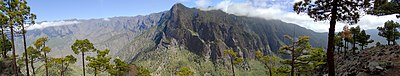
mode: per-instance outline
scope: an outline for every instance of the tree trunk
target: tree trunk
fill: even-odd
[[[272,76],[273,76],[272,73],[272,68],[271,67],[267,68],[269,69],[269,75]]]
[[[66,66],[63,71],[62,75],[64,76],[64,75],[67,70],[69,66],[68,62],[65,66]]]
[[[233,76],[235,76],[235,72],[234,67],[233,60],[232,56],[230,56],[231,68],[232,68]]]
[[[47,57],[46,53],[44,53],[45,61],[45,68],[46,76],[50,76],[48,74],[48,66]]]
[[[4,27],[5,26],[1,25],[1,28],[2,32],[1,30],[3,42],[2,45],[3,43],[3,49],[2,47],[3,52],[2,50],[3,58],[6,59],[7,57],[7,51],[5,47],[7,45],[6,42],[7,42],[6,39],[4,31]]]
[[[363,43],[361,46],[361,50],[365,49],[364,48],[363,49],[364,45]]]
[[[331,8],[332,12],[331,10],[332,13],[330,23],[330,25],[328,37],[328,43],[327,56],[328,72],[328,76],[335,76],[335,72],[334,57],[334,48],[333,50],[334,44],[334,38],[335,28],[337,16],[337,6],[338,0],[333,0],[332,5],[332,10]]]
[[[97,73],[97,68],[94,68],[94,76],[98,76],[97,75],[98,71]]]
[[[356,42],[356,37],[355,39],[356,34],[354,32],[353,37],[353,44],[352,48],[353,54],[355,54],[356,44],[355,46]]]
[[[85,76],[85,63],[84,56],[84,52],[80,52],[82,53],[82,62],[83,66],[82,64],[83,68],[83,76]]]
[[[24,28],[24,26],[22,23],[21,27],[22,25],[23,37],[24,48],[25,54],[25,60],[26,68],[27,76],[30,76],[29,72],[29,68],[28,63],[29,65],[28,60],[28,54],[27,56],[28,52],[27,54],[26,43],[26,38],[25,34],[26,32]]]
[[[12,18],[9,19],[11,20],[10,23],[11,21],[10,26],[11,36],[11,40],[12,46],[11,44],[12,48],[13,52],[12,50],[13,58],[13,64],[14,76],[18,76],[18,71],[16,61],[16,57],[15,53],[16,55],[15,51],[14,38],[14,34],[13,25],[12,21],[13,23]]]
[[[50,76],[48,74],[48,65],[47,58],[48,60],[47,55],[47,54],[48,53],[44,52],[45,62],[45,68],[46,76]],[[45,42],[43,42],[44,44],[43,43],[43,47],[42,50],[45,46],[46,48]]]
[[[291,66],[291,76],[294,76],[294,72],[295,66],[294,68],[294,63],[295,59],[294,61],[295,48],[295,43],[296,42],[292,41],[293,47],[292,45],[293,50],[292,48],[292,53]]]
[[[31,75],[35,76],[35,69],[33,63],[34,61],[32,57],[31,58],[31,64],[32,72],[33,74]]]

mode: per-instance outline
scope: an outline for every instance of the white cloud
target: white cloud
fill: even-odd
[[[108,18],[101,18],[105,21],[110,21],[110,19]]]
[[[258,17],[266,19],[278,19],[288,23],[293,23],[309,29],[313,30],[317,32],[327,32],[329,28],[329,21],[320,21],[316,22],[307,15],[305,14],[297,14],[294,12],[288,10],[292,10],[291,6],[292,6],[294,2],[299,0],[249,0],[246,2],[242,2],[236,3],[230,0],[225,0],[220,2],[216,5],[212,7],[206,8],[201,8],[199,9],[206,10],[212,10],[219,9],[227,13],[233,14],[241,16],[256,17]],[[389,20],[395,20],[396,22],[400,22],[400,20],[395,17],[394,15],[384,16],[379,16],[366,15],[362,17],[361,17],[359,23],[354,25],[360,25],[361,28],[366,29],[376,29],[376,27],[384,25],[383,24],[383,23]],[[347,25],[344,23],[339,23],[339,21],[335,27],[336,31],[341,31],[344,25]]]
[[[27,30],[41,29],[49,27],[57,26],[68,25],[80,23],[81,22],[75,21],[52,21],[50,22],[43,22],[36,24],[28,26],[27,25]]]
[[[197,7],[202,8],[207,8],[211,3],[211,1],[209,0],[196,0],[195,5],[196,3]]]

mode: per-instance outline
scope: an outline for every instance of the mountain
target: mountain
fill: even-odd
[[[196,75],[230,75],[229,60],[224,53],[224,50],[231,49],[240,54],[245,60],[244,64],[237,66],[240,75],[263,75],[265,68],[258,66],[265,66],[253,58],[256,51],[263,51],[267,54],[272,54],[276,53],[280,46],[285,45],[290,43],[289,39],[284,39],[284,35],[296,36],[304,36],[302,35],[310,36],[310,43],[315,47],[325,47],[327,42],[326,37],[326,33],[318,33],[294,24],[286,23],[279,20],[267,20],[260,18],[247,17],[228,14],[220,10],[203,11],[195,8],[189,8],[179,3],[173,6],[170,10],[165,13],[163,13],[157,25],[137,36],[121,50],[116,53],[116,56],[136,65],[148,67],[153,75],[174,75],[177,69],[181,67],[189,67],[194,70]]]
[[[47,36],[49,40],[46,45],[50,46],[53,52],[49,52],[51,56],[60,56],[68,54],[73,54],[73,53],[70,47],[76,39],[88,39],[94,44],[96,48],[100,49],[104,49],[108,48],[112,50],[110,54],[112,55],[121,48],[142,32],[150,28],[158,22],[163,11],[159,13],[156,13],[144,16],[126,17],[116,17],[105,19],[97,19],[79,20],[75,19],[69,20],[62,20],[66,22],[69,21],[75,21],[79,23],[70,24],[59,26],[46,27],[46,28],[28,30],[26,35],[27,37],[27,43],[29,47],[34,41],[40,37]],[[18,37],[16,41],[19,51],[22,51],[22,38]],[[41,22],[40,24],[45,22]]]
[[[72,21],[77,23],[58,26],[54,26],[36,29],[27,30],[27,40],[29,45],[40,37],[47,36],[50,40],[45,44],[53,48],[49,55],[52,57],[58,57],[70,54],[74,55],[70,47],[76,39],[88,39],[99,49],[110,49],[110,56],[114,57],[118,57],[132,64],[147,67],[151,71],[153,75],[175,75],[176,70],[182,67],[189,67],[194,70],[195,74],[200,75],[230,75],[229,58],[224,54],[224,50],[231,49],[240,54],[238,55],[244,58],[244,63],[235,67],[239,75],[264,75],[266,69],[259,66],[265,66],[254,58],[254,51],[264,51],[265,54],[276,54],[280,46],[292,43],[283,36],[287,35],[296,37],[305,35],[310,37],[310,42],[313,47],[318,47],[325,48],[327,41],[327,33],[318,33],[295,24],[286,23],[279,20],[275,20],[242,16],[237,16],[232,14],[228,14],[220,10],[210,10],[206,11],[193,8],[189,8],[179,3],[173,5],[171,9],[166,11],[142,16],[126,17],[115,17],[103,19],[90,19],[84,20],[80,19],[62,20],[67,22]],[[385,39],[377,35],[378,30],[366,30],[373,40],[383,43],[387,43]],[[22,41],[21,37],[17,37],[16,42],[18,53],[22,53]],[[40,25],[47,22],[39,22]],[[80,55],[75,55],[79,59]],[[370,46],[375,45],[373,42]],[[76,63],[81,63],[80,60]]]

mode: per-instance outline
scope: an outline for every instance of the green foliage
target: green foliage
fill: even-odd
[[[130,65],[126,64],[127,63],[123,61],[118,58],[113,60],[114,64],[112,66],[111,65],[109,70],[108,68],[108,73],[109,71],[110,75],[117,76],[123,76],[124,75],[127,70],[128,72],[129,66]]]
[[[295,2],[293,7],[294,11],[298,14],[302,12],[307,13],[308,16],[309,14],[309,17],[314,19],[315,21],[319,21],[330,20],[330,26],[328,34],[328,44],[327,51],[328,51],[327,55],[329,72],[328,75],[333,76],[335,76],[334,51],[334,40],[335,26],[337,21],[352,24],[356,24],[359,20],[363,13],[359,13],[365,11],[366,11],[366,9],[370,8],[371,4],[370,0],[302,0],[297,2]],[[293,72],[292,75],[293,76]]]
[[[60,67],[56,67],[60,69],[60,75],[63,76],[64,76],[66,70],[67,71],[69,67],[69,65],[76,63],[77,59],[73,56],[71,55],[66,56],[61,58],[53,58],[50,62],[54,63],[51,65],[62,65]]]
[[[2,57],[5,58],[7,57],[7,52],[11,51],[11,44],[10,39],[9,41],[6,37],[2,37],[4,38],[1,38],[0,43],[0,48],[3,48],[0,50],[2,54]]]
[[[279,57],[275,55],[266,55],[265,57],[261,51],[256,51],[256,54],[255,54],[258,59],[262,62],[264,63],[264,64],[267,68],[268,70],[269,68],[269,74],[272,75],[273,75],[273,72],[277,73],[276,72],[276,68],[279,63]]]
[[[277,71],[281,73],[290,73],[290,69],[292,69],[288,66],[281,66],[277,68]]]
[[[396,44],[396,41],[394,41],[400,38],[400,32],[396,29],[400,27],[400,24],[391,20],[386,22],[385,22],[383,27],[377,27],[377,28],[379,31],[378,35],[383,37],[387,39],[386,40],[389,42],[386,44],[391,45]],[[392,44],[389,43],[392,42]]]
[[[333,19],[336,21],[340,21],[345,22],[352,24],[354,24],[358,22],[360,17],[363,14],[359,12],[361,11],[365,11],[365,8],[369,8],[371,5],[370,0],[333,0],[335,1],[329,0],[303,0],[296,2],[293,7],[294,11],[296,11],[296,13],[306,12],[311,18],[315,19],[315,21],[332,20],[331,15],[332,15],[334,11],[336,13],[333,15],[337,16],[337,19]],[[337,10],[332,11],[333,8],[336,8]],[[335,6],[336,7],[332,7],[334,2]],[[341,11],[336,11],[339,10]]]
[[[136,68],[137,70],[137,76],[151,76],[150,71],[145,68],[146,67],[140,66]]]
[[[235,76],[235,72],[234,65],[235,65],[239,64],[243,62],[243,58],[240,57],[236,54],[237,53],[232,50],[224,50],[224,54],[227,55],[229,55],[230,59],[232,72],[234,76]]]
[[[85,66],[84,62],[85,56],[84,57],[85,52],[89,52],[96,51],[95,47],[93,45],[88,39],[83,39],[85,40],[76,40],[71,47],[71,48],[75,54],[77,54],[81,53],[82,57],[82,62],[83,68],[82,66],[83,75],[85,76]]]
[[[397,9],[400,9],[400,3],[399,5],[398,0],[396,4],[396,0],[391,0],[390,2],[387,0],[375,0],[373,9],[370,10],[366,13],[379,16],[387,15],[396,14],[400,14],[400,10]],[[396,15],[398,19],[399,17],[400,19],[400,15]]]
[[[335,38],[334,42],[335,40],[334,44],[335,42],[335,46],[337,46],[337,51],[340,52],[342,47],[344,47],[344,45],[342,37],[339,35],[343,32],[338,32],[340,33],[335,34],[334,40]]]
[[[381,46],[381,43],[380,42],[376,42],[375,46]]]
[[[224,50],[225,54],[229,55],[231,57],[233,65],[239,64],[243,62],[243,58],[240,57],[236,54],[237,53],[232,50],[225,50],[225,52]]]
[[[360,27],[359,26],[355,27],[352,27],[351,26],[350,31],[352,35],[351,37],[353,38],[350,40],[350,44],[351,43],[353,44],[352,48],[354,54],[355,52],[355,50],[359,48],[355,47],[357,46],[355,45],[359,43],[357,42],[359,37],[360,31]]]
[[[310,75],[314,69],[321,65],[326,64],[326,51],[325,51],[321,48],[312,48],[309,42],[309,37],[307,36],[300,36],[298,41],[296,42],[293,43],[295,44],[288,46],[282,46],[280,51],[282,51],[279,53],[287,54],[291,54],[289,55],[293,57],[292,58],[291,60],[287,59],[283,60],[281,63],[288,65],[292,63],[292,61],[294,61],[293,65],[290,66],[294,67],[291,69],[297,69],[297,72],[304,75]],[[280,70],[281,72],[285,72],[281,69]],[[258,55],[257,57],[259,57]]]
[[[33,43],[35,47],[29,46],[27,49],[27,55],[29,59],[29,60],[27,61],[31,63],[31,67],[33,70],[33,74],[35,74],[35,69],[33,65],[32,67],[33,63],[37,62],[37,60],[43,61],[46,69],[46,74],[48,74],[48,67],[50,66],[48,60],[48,59],[52,59],[48,57],[47,58],[47,53],[51,52],[51,47],[50,49],[47,45],[46,47],[45,44],[47,41],[48,40],[47,37],[42,37],[38,39]]]
[[[180,68],[177,73],[178,76],[194,76],[194,71],[193,73],[189,67],[182,67],[184,68]]]
[[[97,50],[97,56],[95,57],[87,57],[86,60],[90,61],[87,66],[94,69],[95,76],[101,72],[108,70],[110,66],[110,63],[111,57],[106,57],[110,50],[108,49],[102,51],[101,50]]]
[[[361,46],[361,50],[365,49],[363,48],[365,47],[370,43],[374,42],[374,40],[370,40],[370,35],[366,34],[365,30],[362,30],[359,35],[358,38],[359,46]]]
[[[85,40],[76,40],[75,42],[71,47],[74,53],[77,54],[87,52],[91,52],[96,50],[92,43],[87,39],[83,39]]]

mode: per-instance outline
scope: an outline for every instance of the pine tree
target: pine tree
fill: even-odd
[[[341,48],[344,46],[342,37],[339,35],[343,32],[340,32],[336,34],[335,37],[335,46],[337,46],[337,51],[340,52],[343,50]]]
[[[348,46],[348,42],[350,41],[351,37],[351,32],[347,25],[346,24],[343,28],[343,32],[342,30],[340,37],[341,35],[341,39],[342,37],[344,41],[344,55],[345,57],[347,52]]]
[[[2,37],[0,41],[1,44],[0,45],[1,49],[2,47],[1,54],[2,52],[2,56],[5,60],[8,56],[7,55],[7,52],[11,51],[11,43],[6,37]]]
[[[88,39],[83,39],[85,40],[76,40],[75,42],[71,47],[74,53],[77,54],[81,53],[82,57],[82,64],[83,72],[83,76],[85,76],[85,62],[84,58],[85,60],[84,54],[87,52],[91,52],[96,50],[93,45]]]
[[[302,0],[300,1],[295,3],[293,7],[295,12],[297,13],[304,12],[316,21],[319,21],[330,20],[330,24],[328,36],[328,48],[327,52],[328,66],[328,75],[331,76],[335,76],[334,58],[334,40],[335,26],[337,21],[341,22],[345,22],[350,24],[354,24],[358,22],[361,15],[361,12],[364,11],[371,6],[370,0]]]
[[[370,10],[366,13],[373,15],[381,16],[385,15],[400,14],[400,10],[397,9],[400,9],[400,1],[398,0],[391,0],[390,2],[387,0],[375,0],[373,9]],[[400,18],[400,15],[396,15],[397,18]]]
[[[16,55],[14,39],[14,32],[16,28],[13,28],[18,25],[17,22],[20,21],[20,20],[17,15],[20,14],[19,6],[21,2],[19,1],[21,0],[5,0],[3,5],[5,5],[3,13],[6,13],[9,19],[8,19],[9,21],[8,22],[9,26],[8,26],[10,30],[11,36],[12,52],[13,63],[13,67],[14,75],[18,76],[18,72],[16,58],[17,56]]]
[[[27,53],[29,60],[29,62],[31,66],[32,71],[32,75],[35,76],[36,75],[35,66],[34,68],[34,63],[38,62],[39,61],[39,57],[41,57],[40,51],[39,51],[33,47],[31,46],[30,45],[27,49]]]
[[[374,40],[370,40],[370,35],[366,34],[365,30],[362,30],[359,35],[358,38],[359,46],[361,46],[361,50],[363,50],[365,46],[366,46],[370,43],[374,42]]]
[[[1,49],[2,47],[1,51],[3,52],[1,52],[3,56],[3,58],[7,58],[7,52],[10,51],[11,51],[11,42],[6,38],[6,34],[4,33],[6,26],[6,24],[8,24],[7,20],[8,22],[9,18],[4,14],[6,13],[1,13],[0,16],[0,20],[1,36],[2,36],[1,39],[2,39],[1,42]],[[5,6],[0,6],[0,11],[4,12],[5,10]],[[1,1],[0,1],[0,3],[5,3]]]
[[[235,65],[239,64],[243,62],[243,58],[239,57],[236,52],[235,52],[232,50],[224,50],[225,55],[228,55],[230,59],[231,67],[233,75],[234,76],[235,76],[235,72],[234,65]]]
[[[109,75],[118,76],[124,76],[125,75],[125,71],[128,71],[129,67],[129,65],[125,62],[121,60],[118,58],[117,58],[113,60],[114,64],[112,66],[111,65],[109,70],[108,68],[108,72],[111,74]]]
[[[295,39],[287,35],[285,35],[285,38],[287,38],[291,40],[293,44],[291,45],[286,45],[281,47],[279,51],[279,53],[284,54],[290,55],[291,57],[291,59],[290,60],[286,60],[285,59],[284,64],[290,64],[291,68],[291,75],[295,75],[295,71],[294,71],[296,68],[297,63],[295,63],[299,60],[298,59],[306,50],[311,49],[311,45],[309,45],[309,41],[308,43],[309,37],[307,36],[300,36],[298,40],[299,41],[295,41]]]
[[[352,42],[352,48],[353,54],[355,54],[355,50],[359,49],[358,48],[357,49],[356,44],[358,44],[357,40],[358,41],[357,37],[358,39],[358,35],[360,32],[360,27],[358,26],[356,27],[352,27],[351,26],[350,31],[352,35],[352,38],[350,42],[351,44]]]
[[[89,61],[88,66],[89,67],[94,69],[94,76],[98,76],[96,75],[99,74],[101,72],[108,70],[109,66],[110,66],[110,62],[111,58],[110,57],[106,57],[107,55],[110,51],[111,50],[107,49],[102,51],[100,50],[95,51],[97,52],[97,53],[96,57],[88,57],[85,59]]]
[[[260,51],[256,51],[255,56],[256,54],[256,58],[257,58],[262,62],[263,62],[266,67],[269,71],[269,75],[272,76],[273,76],[273,72],[272,74],[273,70],[277,69],[275,67],[275,65],[276,67],[279,62],[278,58],[280,58],[278,56],[274,55],[271,56],[269,55],[264,56],[262,52]]]
[[[21,12],[18,12],[17,16],[17,20],[16,20],[19,26],[20,25],[22,29],[21,33],[22,32],[23,39],[24,51],[27,52],[26,39],[25,35],[26,33],[25,26],[23,25],[28,24],[34,24],[35,22],[34,20],[36,19],[36,15],[30,12],[30,8],[31,7],[27,6],[27,2],[24,0],[22,0],[19,5],[18,8],[18,10]],[[28,56],[26,52],[25,54],[25,60],[27,75],[29,76],[30,74],[29,75]]]
[[[60,75],[63,76],[64,76],[65,72],[68,70],[69,66],[70,65],[76,63],[77,59],[73,56],[71,55],[67,55],[67,56],[60,58],[54,58],[53,57],[52,62],[56,64],[61,65],[60,70]]]
[[[34,42],[34,45],[39,52],[44,56],[40,58],[40,59],[46,63],[44,63],[45,67],[45,70],[46,76],[50,76],[49,75],[48,69],[49,65],[48,59],[49,59],[51,58],[47,57],[47,52],[48,54],[51,50],[52,49],[45,45],[47,44],[45,44],[48,40],[48,38],[47,37],[43,37],[38,39]]]
[[[298,75],[302,75],[301,74],[308,76],[311,76],[313,70],[315,70],[315,68],[322,68],[317,66],[322,65],[326,63],[326,57],[325,53],[327,53],[321,48],[312,48],[310,43],[309,42],[309,37],[307,36],[300,36],[298,40],[298,41],[295,42],[294,45],[286,45],[281,47],[279,51],[279,53],[284,54],[290,54],[292,57],[292,59],[286,59],[281,62],[284,64],[290,64],[292,67],[292,69],[297,69]],[[292,41],[291,37],[287,36],[288,39],[289,37]],[[293,74],[295,74],[294,72]]]
[[[394,41],[400,38],[400,32],[396,29],[400,27],[400,24],[391,20],[389,21],[385,22],[383,27],[377,27],[377,28],[379,31],[378,35],[383,37],[386,38],[388,46],[389,45],[391,45],[398,44]],[[392,42],[392,44],[389,43]]]

